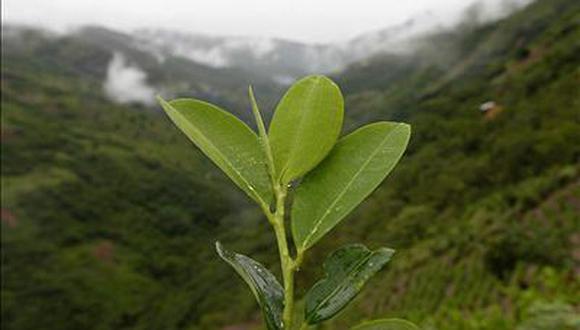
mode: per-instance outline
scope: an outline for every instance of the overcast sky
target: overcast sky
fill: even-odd
[[[469,0],[283,0],[189,0],[2,0],[2,22],[35,24],[60,30],[84,24],[98,24],[126,31],[144,27],[156,27],[215,35],[223,35],[277,37],[307,42],[323,42],[342,41],[362,33],[386,27],[400,23],[411,17],[431,11],[434,15],[453,18],[465,7]]]

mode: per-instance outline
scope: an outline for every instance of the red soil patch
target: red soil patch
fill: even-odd
[[[111,264],[113,263],[114,253],[114,245],[111,241],[105,240],[98,244],[94,247],[92,252],[95,257],[96,258],[104,263]]]
[[[17,226],[18,225],[18,221],[15,215],[10,210],[3,208],[1,210],[1,219],[2,223],[7,225],[8,227],[13,228]]]

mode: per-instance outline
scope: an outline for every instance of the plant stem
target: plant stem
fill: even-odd
[[[295,259],[291,256],[288,248],[288,244],[284,219],[285,217],[285,203],[287,194],[287,190],[286,186],[275,186],[276,204],[275,214],[269,213],[269,218],[275,232],[277,241],[281,264],[284,286],[284,294],[283,329],[291,330],[293,326],[294,306],[294,273],[298,270],[303,258],[303,252],[299,252]],[[309,327],[304,328],[305,323],[301,325],[301,329],[306,329]]]
[[[276,235],[280,257],[284,286],[284,310],[283,315],[284,329],[292,329],[294,298],[294,276],[295,264],[289,252],[284,220],[285,214],[285,202],[287,191],[286,187],[280,186],[275,187],[276,203],[276,208],[275,212],[272,216],[272,223]]]
[[[277,184],[276,175],[273,158],[267,133],[251,86],[249,86],[248,91],[253,113],[255,118],[258,129],[261,144],[265,154],[268,168],[272,185],[274,189],[276,204],[275,213],[270,212],[269,205],[261,204],[261,208],[267,216],[274,229],[277,241],[281,264],[284,286],[284,300],[283,323],[283,329],[292,330],[294,302],[294,273],[301,262],[302,258],[302,252],[298,255],[296,260],[293,259],[289,252],[285,226],[285,204],[287,193],[287,189],[286,185]]]

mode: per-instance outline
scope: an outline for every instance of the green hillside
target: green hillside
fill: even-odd
[[[431,35],[420,42],[413,54],[382,56],[354,65],[336,78],[346,94],[348,130],[375,119],[396,119],[412,123],[413,134],[407,155],[386,182],[305,260],[304,270],[298,274],[299,287],[308,287],[322,275],[321,262],[328,252],[348,242],[365,241],[370,247],[387,246],[398,250],[389,267],[377,275],[349,308],[321,329],[345,329],[363,319],[389,316],[406,317],[427,329],[579,329],[580,325],[580,119],[580,4],[573,0],[541,0],[500,21]],[[245,286],[216,256],[212,243],[219,239],[234,250],[257,257],[279,275],[274,241],[267,221],[162,115],[136,105],[123,106],[110,103],[102,93],[99,72],[108,58],[101,48],[58,40],[30,37],[25,45],[3,44],[2,51],[2,279],[2,327],[8,329],[261,329],[259,310]],[[225,96],[223,103],[239,113],[250,109],[238,96]],[[488,100],[496,104],[484,115],[478,108]]]

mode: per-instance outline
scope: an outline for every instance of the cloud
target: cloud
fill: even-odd
[[[114,101],[120,103],[140,103],[146,105],[150,105],[154,103],[156,93],[155,89],[147,84],[146,80],[147,76],[146,72],[135,66],[130,66],[124,56],[120,53],[115,53],[109,64],[107,71],[107,75],[104,84],[104,90],[107,96]]]

